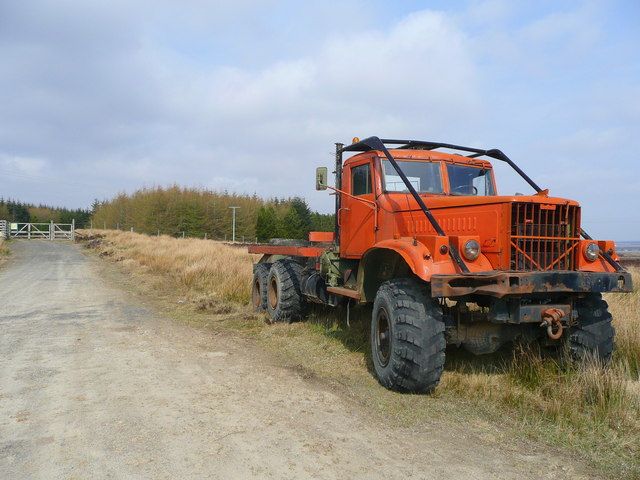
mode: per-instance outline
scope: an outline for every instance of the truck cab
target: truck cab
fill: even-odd
[[[339,214],[341,256],[348,258],[357,258],[363,255],[376,241],[420,233],[417,225],[405,225],[404,216],[394,214],[415,211],[419,208],[402,180],[387,159],[379,152],[354,155],[345,161],[343,169],[343,192]],[[427,204],[439,205],[446,198],[447,205],[457,204],[462,205],[469,204],[463,197],[496,196],[496,187],[492,167],[489,162],[433,152],[414,150],[394,150],[393,155],[401,169],[406,173],[408,179]]]

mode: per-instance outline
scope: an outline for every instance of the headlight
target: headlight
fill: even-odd
[[[598,258],[600,251],[600,249],[596,243],[588,243],[584,249],[584,255],[587,260],[592,262],[596,260]]]
[[[480,251],[480,245],[478,241],[472,239],[467,241],[464,245],[463,252],[462,252],[465,258],[472,261],[476,259],[479,255]]]

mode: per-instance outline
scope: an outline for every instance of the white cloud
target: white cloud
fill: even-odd
[[[47,164],[46,160],[39,158],[26,157],[22,156],[0,154],[0,167],[5,173],[13,173],[17,175],[41,175],[44,169]]]

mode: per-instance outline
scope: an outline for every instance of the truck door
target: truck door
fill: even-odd
[[[374,211],[372,203],[362,201],[374,202],[372,168],[370,160],[366,163],[348,166],[343,174],[343,185],[345,191],[354,196],[342,195],[340,212],[338,212],[340,225],[340,253],[342,257],[356,258],[361,256],[365,251],[371,247],[375,240],[374,221]]]

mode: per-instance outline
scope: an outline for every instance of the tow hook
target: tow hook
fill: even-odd
[[[565,312],[563,310],[556,308],[550,308],[542,311],[542,320],[541,327],[546,327],[548,337],[553,340],[557,340],[562,336],[563,332],[563,326],[560,320],[565,316]],[[555,334],[554,331],[554,326],[555,328]]]

